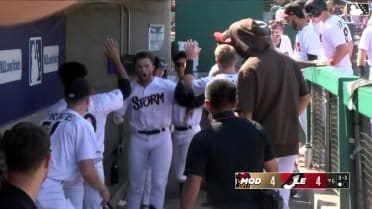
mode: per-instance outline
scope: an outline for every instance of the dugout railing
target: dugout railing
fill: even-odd
[[[350,190],[334,190],[338,196],[341,209],[372,209],[372,144],[371,123],[370,119],[372,116],[372,87],[361,87],[356,90],[352,100],[350,96],[349,84],[358,79],[358,77],[342,73],[336,70],[332,67],[317,67],[315,68],[307,68],[304,73],[306,79],[312,96],[312,100],[307,112],[308,118],[307,143],[312,144],[313,155],[311,165],[312,169],[328,172],[350,172]]]

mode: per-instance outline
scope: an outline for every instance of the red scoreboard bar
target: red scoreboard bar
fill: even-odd
[[[345,172],[341,173],[261,173],[239,172],[235,172],[235,189],[325,189],[330,188],[345,189],[349,189],[350,183],[350,174]]]

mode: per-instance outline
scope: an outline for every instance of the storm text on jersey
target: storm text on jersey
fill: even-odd
[[[138,110],[144,107],[146,107],[151,106],[155,104],[159,105],[160,103],[164,103],[164,93],[158,93],[156,94],[155,94],[141,98],[139,98],[136,96],[132,97],[133,108],[134,110]]]

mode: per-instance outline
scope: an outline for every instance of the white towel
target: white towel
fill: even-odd
[[[349,98],[348,109],[351,110],[355,107],[356,103],[355,98],[356,100],[355,96],[357,94],[355,94],[357,89],[364,86],[372,86],[372,81],[370,80],[363,79],[359,79],[349,83],[348,86],[348,92],[350,96]]]

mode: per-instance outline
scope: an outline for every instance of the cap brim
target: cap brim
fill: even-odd
[[[289,16],[289,15],[285,13],[281,13],[279,16],[279,18],[285,18]]]
[[[231,38],[229,37],[225,37],[225,34],[220,32],[214,32],[213,35],[216,41],[220,43],[229,43],[231,42]]]
[[[8,26],[28,23],[34,21],[38,20],[53,14],[62,10],[78,2],[75,0],[42,0],[22,0],[20,1],[0,1],[0,26]]]

